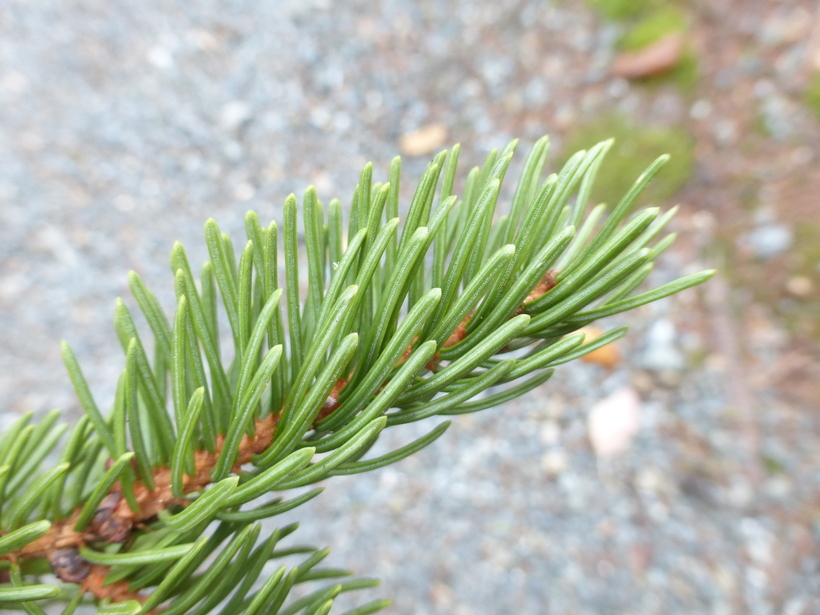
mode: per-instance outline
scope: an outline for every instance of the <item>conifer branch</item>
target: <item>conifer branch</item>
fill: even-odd
[[[183,247],[175,244],[170,258],[178,305],[171,320],[134,271],[128,281],[153,338],[145,343],[126,303],[118,300],[114,326],[126,357],[113,406],[107,416],[99,410],[71,348],[63,342],[64,361],[85,414],[65,438],[56,466],[40,470],[46,457],[56,454],[67,429],[53,412],[35,426],[27,414],[0,436],[0,601],[39,614],[38,600],[63,600],[68,615],[88,596],[102,613],[209,613],[222,604],[220,613],[327,613],[338,593],[373,586],[372,580],[336,582],[284,607],[294,584],[335,578],[347,572],[316,567],[328,553],[308,548],[304,562],[258,582],[265,562],[296,551],[276,548],[296,527],[283,527],[261,541],[259,520],[290,510],[320,494],[321,489],[247,508],[269,495],[309,485],[333,476],[374,470],[400,460],[437,440],[450,424],[445,421],[418,440],[380,457],[365,459],[383,428],[435,416],[475,412],[521,395],[549,379],[556,366],[579,357],[625,334],[623,326],[587,343],[577,330],[595,320],[642,305],[706,281],[714,272],[705,271],[635,294],[675,235],[654,240],[675,213],[649,209],[627,218],[640,192],[665,163],[665,156],[653,163],[608,215],[603,205],[586,212],[591,186],[611,141],[573,155],[559,173],[542,178],[549,140],[536,142],[526,160],[508,214],[495,217],[499,193],[517,142],[490,153],[483,167],[470,171],[461,198],[453,193],[460,147],[438,154],[421,177],[402,226],[398,218],[401,160],[392,161],[388,183],[374,183],[372,164],[365,165],[353,197],[345,233],[341,205],[334,199],[325,210],[312,187],[305,191],[301,211],[307,270],[307,296],[300,297],[297,201],[292,194],[285,202],[283,232],[273,221],[265,228],[254,211],[246,215],[247,242],[239,251],[212,219],[204,226],[209,258],[196,279]],[[35,580],[49,569],[67,585],[50,587]],[[388,604],[379,600],[353,612],[370,614]],[[224,323],[230,328],[231,350],[222,348]],[[507,383],[513,384],[480,400],[476,395]],[[280,262],[284,264],[284,287],[279,286]]]

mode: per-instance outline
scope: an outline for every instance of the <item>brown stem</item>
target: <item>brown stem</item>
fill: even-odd
[[[151,491],[140,481],[133,487],[140,510],[133,512],[120,494],[120,484],[115,485],[98,509],[92,521],[84,531],[75,531],[74,527],[82,511],[80,506],[66,519],[55,522],[45,535],[0,559],[25,559],[47,558],[55,574],[66,582],[81,583],[83,591],[91,592],[97,599],[110,598],[116,602],[140,598],[137,593],[129,590],[127,580],[104,586],[104,580],[109,568],[105,566],[95,565],[83,568],[78,562],[72,562],[70,558],[90,541],[125,542],[130,536],[134,529],[143,525],[163,510],[173,505],[184,505],[187,501],[174,497],[171,487],[171,469],[164,467],[153,470],[155,488]],[[238,457],[231,471],[238,472],[241,466],[251,461],[252,456],[264,452],[272,443],[279,415],[275,414],[256,421],[255,436],[245,435],[240,443]],[[183,490],[186,494],[198,491],[210,484],[211,473],[219,458],[224,440],[220,436],[215,452],[195,451],[195,471],[193,475],[183,475]]]
[[[104,585],[110,567],[89,564],[79,556],[78,549],[90,542],[124,542],[130,539],[133,531],[154,519],[159,512],[175,505],[185,505],[188,501],[174,496],[171,486],[171,468],[163,467],[153,470],[154,489],[150,490],[141,482],[135,483],[134,490],[139,510],[133,512],[121,494],[121,486],[117,483],[98,508],[92,521],[83,532],[74,529],[83,507],[76,508],[68,518],[55,522],[46,534],[18,550],[0,557],[9,560],[48,558],[55,574],[64,581],[81,584],[82,591],[91,593],[98,599],[109,598],[116,602],[134,599],[145,600],[136,592],[130,590],[126,580]],[[242,465],[251,462],[253,456],[263,453],[273,442],[281,412],[256,420],[254,436],[243,436],[238,449],[238,457],[231,470],[237,474]],[[195,471],[192,475],[183,474],[183,492],[187,494],[202,490],[211,483],[211,473],[219,459],[225,439],[220,435],[214,451],[194,451]],[[349,380],[341,378],[333,388],[317,417],[317,421],[331,414],[339,407],[339,395]],[[533,301],[555,286],[556,271],[549,271],[528,296],[524,303]],[[467,334],[467,325],[473,314],[468,314],[441,347],[447,348],[464,339]],[[427,367],[433,371],[437,370],[439,358],[437,352]],[[412,351],[412,343],[399,361],[405,361]],[[513,315],[524,312],[523,303]]]

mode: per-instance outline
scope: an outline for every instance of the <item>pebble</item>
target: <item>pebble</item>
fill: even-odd
[[[616,391],[593,406],[590,411],[588,418],[589,435],[593,448],[599,457],[605,457],[619,454],[628,450],[633,439],[640,429],[641,419],[641,407],[640,400],[636,392],[627,386]]]
[[[677,334],[673,323],[667,319],[659,319],[652,324],[647,333],[646,340],[646,347],[641,357],[641,363],[646,369],[657,372],[679,371],[685,367],[685,360],[676,345]]]
[[[640,469],[635,478],[635,486],[640,490],[648,493],[657,494],[669,491],[670,481],[665,477],[663,473],[656,468],[648,467]]]
[[[715,121],[713,128],[713,133],[717,141],[722,145],[726,146],[734,144],[737,139],[737,127],[733,121],[726,119]]]
[[[251,106],[243,100],[233,100],[222,107],[222,125],[227,130],[234,131],[250,120],[252,115],[251,110]]]
[[[430,154],[434,152],[445,145],[448,137],[448,130],[446,126],[440,123],[434,123],[407,133],[402,136],[399,144],[401,152],[408,156],[422,156]]]
[[[557,421],[549,420],[542,425],[540,432],[540,439],[543,444],[547,446],[556,444],[560,440],[561,434],[561,430]]]
[[[786,284],[786,288],[789,293],[797,297],[804,298],[810,296],[814,288],[814,284],[811,279],[805,276],[795,276],[788,279]]]
[[[783,142],[793,137],[798,129],[797,118],[799,109],[798,105],[786,97],[776,93],[770,93],[762,98],[759,104],[760,119],[765,129],[775,140]]]
[[[768,260],[786,252],[791,247],[793,240],[793,233],[790,228],[782,224],[777,223],[773,223],[758,228],[746,235],[740,238],[741,245],[748,246],[756,257],[763,260]]]
[[[712,113],[712,104],[708,100],[702,99],[698,99],[692,106],[690,110],[690,118],[701,120],[706,118]]]
[[[551,477],[557,476],[566,470],[568,465],[568,460],[566,455],[563,451],[555,450],[547,452],[542,458],[541,465],[546,474]]]

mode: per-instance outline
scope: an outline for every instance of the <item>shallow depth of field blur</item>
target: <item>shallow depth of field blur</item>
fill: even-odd
[[[329,480],[324,495],[276,522],[303,521],[296,542],[333,547],[329,562],[385,581],[371,596],[395,598],[390,614],[812,614],[820,612],[820,76],[820,12],[809,0],[595,0],[336,3],[314,0],[107,3],[99,0],[4,0],[0,10],[0,430],[23,411],[62,408],[71,420],[80,412],[59,359],[59,339],[72,343],[101,405],[108,406],[124,360],[111,324],[115,297],[129,297],[125,274],[135,269],[171,311],[174,284],[166,258],[175,239],[182,240],[195,262],[205,258],[202,224],[210,215],[238,239],[247,208],[279,221],[284,197],[313,183],[325,203],[335,196],[348,203],[362,165],[373,160],[377,179],[384,182],[392,155],[404,154],[403,207],[431,154],[455,141],[463,144],[460,180],[491,149],[520,136],[519,154],[507,178],[509,184],[533,141],[546,132],[553,138],[549,167],[555,171],[571,152],[613,135],[618,139],[599,176],[596,200],[613,203],[656,155],[671,152],[674,158],[640,203],[681,208],[671,226],[680,236],[651,275],[655,285],[705,267],[719,267],[720,275],[704,286],[600,324],[633,326],[605,357],[560,367],[551,382],[503,407],[459,419],[429,450],[373,474]],[[404,444],[437,423],[433,420],[386,433],[384,446]]]

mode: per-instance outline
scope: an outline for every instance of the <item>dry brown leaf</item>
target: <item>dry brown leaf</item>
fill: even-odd
[[[675,68],[679,63],[683,55],[685,45],[684,36],[680,32],[668,34],[655,42],[635,52],[623,52],[616,57],[612,67],[612,73],[616,76],[628,79],[640,79],[665,73]]]
[[[410,156],[419,156],[428,155],[443,146],[448,137],[448,129],[444,124],[438,123],[433,123],[403,135],[400,140],[400,149],[403,154]]]
[[[612,342],[583,356],[581,360],[585,362],[599,365],[608,369],[614,368],[621,361],[621,354],[615,342]],[[587,326],[580,330],[586,335],[585,341],[589,342],[601,336],[605,332],[598,328],[593,326]]]

